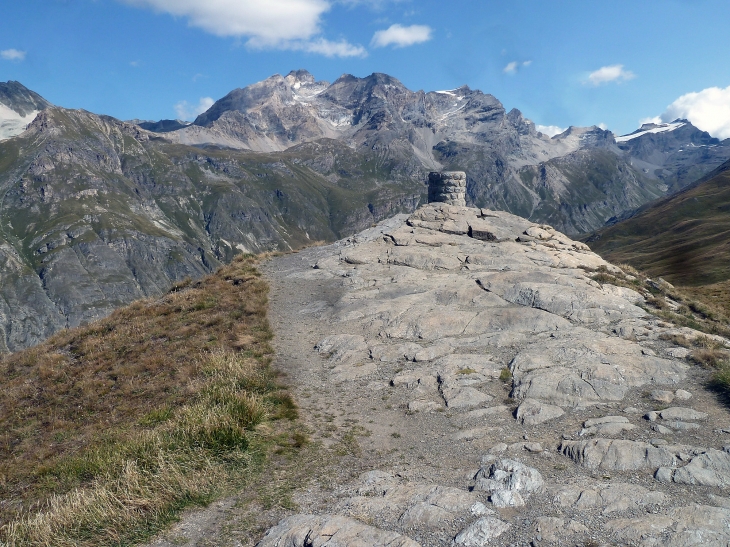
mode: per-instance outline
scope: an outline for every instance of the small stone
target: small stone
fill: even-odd
[[[655,401],[667,404],[671,403],[674,399],[675,395],[673,392],[665,390],[655,390],[651,392],[650,397]]]
[[[659,413],[655,411],[650,411],[644,415],[644,418],[651,422],[652,422],[656,421],[659,417]]]
[[[425,400],[415,400],[408,403],[408,410],[412,412],[428,412],[437,410],[443,407],[436,402]]]
[[[681,400],[687,400],[691,399],[692,395],[690,392],[680,389],[675,391],[675,395],[676,399]]]
[[[539,453],[543,452],[543,448],[541,444],[536,442],[533,442],[529,443],[524,443],[523,448],[527,451],[533,453]]]
[[[489,451],[491,453],[500,453],[504,452],[508,449],[508,445],[505,443],[498,443],[490,448]]]
[[[622,416],[605,416],[600,418],[595,418],[586,420],[583,425],[587,428],[599,425],[611,423],[627,423],[629,422],[627,418]]]
[[[509,524],[495,517],[489,516],[481,518],[464,529],[454,538],[454,544],[466,547],[482,547],[486,542],[499,536],[505,532],[510,528]]]
[[[524,425],[537,425],[561,416],[564,414],[563,409],[557,406],[542,403],[532,399],[525,399],[520,405],[517,410],[516,417],[519,422]]]
[[[673,407],[663,410],[659,414],[663,420],[704,420],[709,416],[705,413],[693,409],[684,407]]]
[[[655,478],[656,480],[665,484],[668,484],[672,482],[673,474],[674,470],[670,468],[666,467],[660,467],[655,474]]]
[[[523,498],[517,491],[505,490],[500,490],[490,495],[490,500],[494,506],[499,508],[512,507],[522,507],[526,504]]]
[[[656,423],[651,425],[651,429],[663,435],[667,435],[672,433],[672,430],[662,425]]]
[[[669,422],[669,424],[672,428],[676,430],[685,431],[696,430],[701,428],[700,424],[689,422],[677,421]]]

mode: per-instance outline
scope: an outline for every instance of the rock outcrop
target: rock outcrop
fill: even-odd
[[[331,412],[334,423],[359,425],[359,458],[368,471],[323,494],[312,488],[302,497],[303,515],[284,519],[260,544],[300,544],[284,538],[311,536],[311,544],[323,544],[321,524],[337,518],[331,537],[342,537],[341,545],[361,545],[358,534],[371,534],[375,543],[413,541],[420,545],[553,545],[558,544],[725,545],[728,540],[730,469],[726,432],[727,410],[698,385],[706,371],[690,367],[669,340],[676,329],[643,309],[644,295],[632,289],[599,283],[598,268],[623,276],[620,270],[554,229],[502,212],[432,203],[409,215],[400,215],[336,244],[274,259],[264,268],[272,284],[272,313],[277,332],[278,363],[305,395],[301,400],[316,433],[319,413]],[[305,514],[316,506],[329,516],[312,517]],[[325,445],[334,441],[314,433]]]

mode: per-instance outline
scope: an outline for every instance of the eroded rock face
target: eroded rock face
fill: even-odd
[[[267,273],[272,279],[282,366],[307,388],[306,401],[315,416],[332,405],[340,410],[332,419],[368,430],[358,441],[369,470],[339,487],[322,505],[328,514],[354,519],[376,529],[427,545],[588,544],[695,545],[700,537],[721,541],[727,534],[726,507],[717,495],[730,487],[730,453],[723,451],[727,413],[698,386],[697,374],[667,340],[680,331],[643,311],[643,295],[629,288],[597,283],[592,273],[600,267],[619,273],[617,268],[557,231],[505,213],[433,203],[408,216],[398,216],[343,242],[278,259]],[[341,545],[359,545],[357,536],[340,532]],[[307,345],[297,345],[298,335],[313,330]],[[710,503],[707,523],[698,517]],[[275,537],[286,538],[285,520]],[[302,528],[293,520],[291,535]],[[319,440],[335,446],[327,435]]]

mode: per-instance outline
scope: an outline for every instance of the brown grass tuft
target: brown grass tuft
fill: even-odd
[[[275,427],[259,427],[266,421],[296,419],[298,409],[289,395],[277,384],[269,366],[271,332],[266,319],[267,287],[255,268],[254,257],[240,257],[205,280],[179,282],[165,297],[138,301],[89,326],[61,332],[42,345],[2,358],[0,376],[3,380],[0,404],[0,545],[113,545],[147,538],[187,505],[204,504],[247,477],[278,434]],[[306,444],[301,438],[294,445]]]

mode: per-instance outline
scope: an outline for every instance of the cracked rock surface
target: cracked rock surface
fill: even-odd
[[[262,267],[271,285],[271,323],[275,330],[276,366],[288,376],[313,439],[330,447],[329,427],[359,428],[357,469],[343,469],[339,485],[327,491],[311,488],[295,495],[298,508],[260,539],[260,545],[427,545],[627,545],[660,546],[728,545],[730,537],[730,468],[728,411],[704,386],[708,371],[688,365],[684,355],[662,335],[678,331],[643,309],[643,295],[630,289],[597,283],[591,276],[599,266],[619,273],[619,269],[555,230],[506,213],[430,203],[409,216],[400,215],[338,243],[272,259]],[[682,329],[686,337],[700,334]]]

